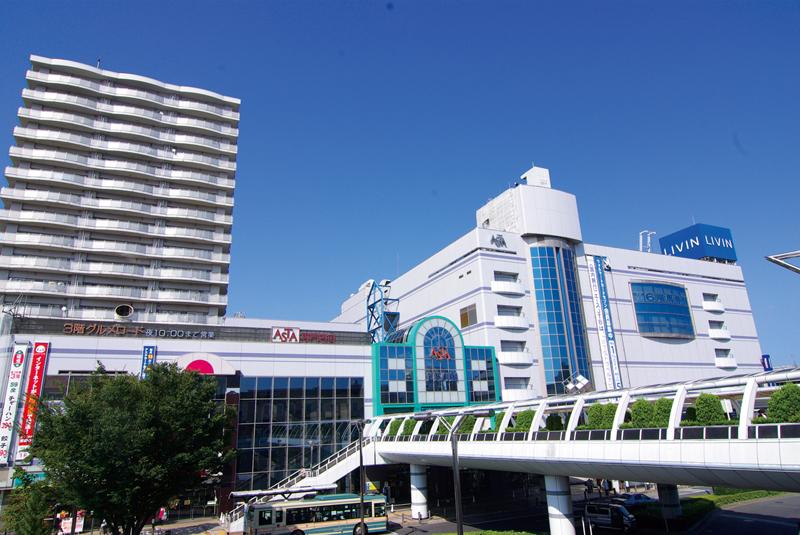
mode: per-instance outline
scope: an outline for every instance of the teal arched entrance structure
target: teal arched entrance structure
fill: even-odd
[[[494,348],[489,346],[465,346],[460,329],[446,317],[432,316],[421,319],[408,328],[395,331],[389,335],[385,341],[372,345],[373,370],[373,398],[376,415],[461,406],[500,401],[499,377]]]

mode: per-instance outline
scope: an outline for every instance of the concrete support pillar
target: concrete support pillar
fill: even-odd
[[[545,486],[548,509],[549,525],[551,535],[575,535],[575,529],[573,521],[573,515],[571,491],[568,477],[560,476],[549,476],[545,475]]]
[[[663,514],[664,518],[669,519],[677,518],[681,516],[682,512],[677,485],[663,484],[657,484],[658,497],[662,505]]]
[[[413,519],[425,518],[429,518],[429,513],[427,499],[427,473],[425,465],[416,465],[412,464],[410,467],[410,483],[411,505],[411,511]]]

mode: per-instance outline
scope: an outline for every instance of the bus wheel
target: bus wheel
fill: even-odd
[[[296,529],[297,530],[292,531],[291,534],[292,535],[305,535],[304,531]]]
[[[367,535],[368,533],[368,529],[364,524],[360,523],[358,524],[357,524],[353,531],[353,535]]]

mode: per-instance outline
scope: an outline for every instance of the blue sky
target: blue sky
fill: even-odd
[[[763,349],[780,364],[799,360],[800,277],[766,262],[764,255],[800,248],[797,218],[800,160],[800,3],[785,2],[605,2],[600,10],[597,3],[474,1],[162,2],[134,1],[21,2],[5,0],[0,7],[0,132],[8,147],[30,52],[92,63],[99,57],[106,68],[214,90],[243,99],[229,313],[242,310],[250,317],[328,319],[337,314],[339,303],[368,278],[395,277],[471,228],[476,207],[500,192],[533,162],[550,169],[554,186],[578,195],[585,241],[635,249],[639,230],[648,228],[664,235],[696,221],[731,227],[745,275]]]

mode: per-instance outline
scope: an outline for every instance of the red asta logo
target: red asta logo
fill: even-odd
[[[439,360],[450,360],[453,359],[446,347],[435,348],[435,347],[430,350],[430,357]]]

